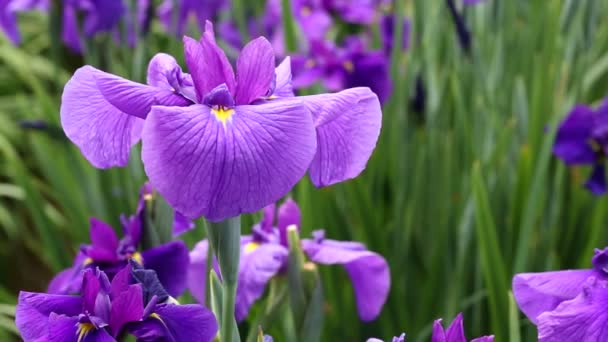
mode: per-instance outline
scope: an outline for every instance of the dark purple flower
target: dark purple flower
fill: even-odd
[[[380,7],[389,5],[393,1],[381,0],[323,0],[325,7],[332,11],[342,18],[346,22],[358,24],[372,24],[378,16]]]
[[[608,296],[608,291],[604,289],[608,280],[608,248],[602,250],[596,249],[592,261],[593,269],[555,271],[536,273],[526,273],[514,275],[512,287],[515,299],[521,311],[535,324],[539,327],[539,340],[544,341],[558,341],[557,336],[550,334],[548,330],[543,329],[543,333],[541,334],[541,324],[546,328],[553,325],[553,318],[558,317],[556,325],[563,325],[560,329],[571,326],[572,328],[568,335],[564,335],[562,340],[582,341],[587,339],[574,338],[578,333],[582,333],[587,328],[575,327],[576,322],[572,316],[572,321],[568,323],[565,316],[571,308],[575,312],[586,305],[592,310],[594,305],[600,305],[602,298]],[[600,322],[604,327],[608,322],[599,316],[595,324],[590,321],[586,324],[590,330],[595,329]],[[546,335],[546,339],[540,339],[541,335]],[[573,338],[565,338],[569,336]]]
[[[82,14],[83,18],[82,35],[87,38],[92,37],[101,32],[110,32],[117,27],[125,14],[126,8],[122,0],[64,0],[63,5],[63,21],[62,38],[65,44],[71,49],[76,52],[80,52],[84,49],[80,41],[81,37],[78,21],[78,16]]]
[[[431,342],[467,342],[464,332],[463,321],[463,317],[461,313],[459,313],[447,329],[443,328],[441,319],[439,319],[434,322],[432,335]],[[472,340],[471,342],[491,342],[494,340],[494,336],[484,336]]]
[[[48,289],[48,293],[63,294],[72,294],[79,288],[82,281],[82,270],[99,267],[112,279],[131,259],[144,267],[156,271],[163,285],[172,296],[179,296],[186,287],[186,272],[189,262],[188,249],[183,241],[174,241],[139,252],[138,247],[142,232],[142,221],[143,207],[141,199],[137,214],[128,219],[123,219],[123,228],[126,235],[119,241],[113,228],[96,218],[91,219],[91,245],[83,246],[72,267],[59,273],[51,282]],[[142,198],[150,194],[142,193]]]
[[[593,165],[593,170],[585,185],[594,195],[603,195],[607,190],[605,175],[604,164],[605,157],[608,151],[608,101],[605,101],[600,107],[595,110],[584,105],[578,105],[574,107],[560,125],[557,132],[553,150],[554,154],[568,165]]]
[[[267,284],[274,276],[285,271],[288,255],[287,229],[291,226],[300,227],[300,211],[295,202],[289,198],[278,210],[277,223],[274,227],[275,206],[265,207],[262,221],[253,228],[253,234],[241,237],[241,258],[235,310],[237,321],[246,318],[250,308],[263,294]],[[325,239],[323,231],[313,232],[314,239],[302,239],[302,248],[304,252],[313,263],[328,265],[342,265],[346,269],[354,288],[358,312],[361,319],[370,322],[378,316],[387,298],[390,285],[390,275],[387,263],[382,256],[368,250],[362,244],[355,242],[347,242]],[[198,301],[203,303],[205,298],[206,266],[208,243],[206,239],[197,244],[191,253],[191,262],[189,272],[189,289]]]
[[[175,0],[166,0],[158,7],[158,15],[161,21],[168,30],[175,33],[178,38],[182,36],[188,23],[189,18],[193,16],[201,31],[205,30],[205,23],[208,19],[210,21],[215,19],[221,9],[223,9],[229,3],[225,0],[177,0],[178,12],[176,14],[173,5]]]
[[[322,82],[325,88],[331,91],[337,91],[348,88],[361,86],[368,87],[377,94],[381,102],[386,101],[390,95],[392,86],[389,74],[389,61],[383,51],[371,51],[367,50],[364,42],[359,37],[348,37],[343,47],[338,47],[328,41],[319,41],[311,42],[311,48],[308,55],[294,56],[293,61],[293,71],[294,75],[293,84],[296,89],[308,87],[317,82]]]
[[[4,32],[13,44],[19,44],[21,41],[21,37],[17,25],[17,13],[22,12],[36,10],[47,11],[49,7],[49,0],[0,0],[0,30]]]
[[[144,311],[141,285],[137,284],[122,286],[118,286],[121,276],[111,284],[103,271],[90,269],[84,272],[80,296],[75,296],[25,292],[21,292],[16,310],[16,324],[25,342],[44,341],[75,341],[84,342],[113,341],[128,323],[140,320]]]
[[[388,56],[390,56],[393,49],[393,38],[395,34],[394,31],[395,22],[396,18],[394,14],[383,16],[380,22],[380,27],[381,39],[385,54]],[[402,34],[401,45],[400,50],[405,51],[409,49],[410,41],[410,35],[411,25],[409,19],[405,18],[403,19]]]
[[[289,59],[275,69],[275,58],[270,44],[263,36],[247,44],[239,56],[236,75],[225,54],[216,44],[211,24],[207,23],[207,30],[200,41],[185,37],[185,58],[192,75],[181,74],[173,60],[156,68],[163,71],[160,83],[147,86],[131,82],[87,66],[79,69],[64,90],[61,112],[63,128],[68,136],[94,165],[101,167],[125,165],[130,148],[139,138],[144,117],[142,160],[151,183],[174,208],[190,218],[203,216],[209,220],[218,221],[243,213],[254,212],[284,196],[308,171],[315,186],[325,186],[356,177],[364,168],[376,144],[381,124],[381,110],[377,96],[367,88],[352,88],[336,94],[325,94],[292,98]],[[178,86],[168,88],[169,83]]]

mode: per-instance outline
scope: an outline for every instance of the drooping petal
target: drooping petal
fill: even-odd
[[[280,241],[283,246],[288,246],[287,233],[287,227],[291,225],[295,225],[299,231],[301,220],[301,213],[299,208],[296,202],[291,198],[287,198],[283,204],[279,207],[277,228],[278,228],[280,236]]]
[[[554,310],[561,302],[572,299],[578,295],[582,290],[583,286],[589,277],[596,275],[598,273],[591,270],[567,270],[563,271],[518,274],[514,276],[512,284],[513,294],[520,309],[532,322],[536,323],[539,315],[545,312]]]
[[[316,154],[310,168],[310,176],[313,183],[318,187],[331,185],[358,176],[364,169],[375,147],[380,131],[382,114],[378,97],[367,88],[353,88],[334,94],[325,94],[301,97],[304,102],[314,116],[318,145]]]
[[[173,107],[155,107],[149,116],[144,131],[144,140],[142,156],[146,172],[152,183],[174,208],[190,218],[203,216],[212,221],[217,221],[243,213],[254,212],[284,196],[304,174],[316,147],[315,136],[310,114],[298,100],[274,100],[264,104],[252,106],[238,106],[226,121],[216,117],[207,106],[196,105],[185,108]]]
[[[591,108],[581,105],[576,105],[560,125],[557,132],[553,149],[553,153],[567,164],[572,165],[593,163],[596,158],[595,152],[588,142],[590,138],[594,123],[594,114]]]
[[[267,95],[275,76],[275,55],[271,44],[264,37],[260,37],[246,44],[237,60],[237,81],[235,94],[235,98],[237,105],[249,104],[257,99]]]
[[[129,285],[127,290],[120,293],[117,297],[112,300],[111,313],[109,323],[111,332],[113,336],[117,336],[121,330],[127,323],[141,320],[143,317],[144,306],[142,288],[140,284],[135,284],[133,285]]]
[[[113,228],[104,222],[96,218],[91,218],[90,223],[90,236],[92,244],[87,250],[87,255],[92,258],[96,262],[112,262],[117,260],[117,251],[119,244],[119,240]]]
[[[140,341],[193,341],[208,342],[212,341],[216,334],[218,329],[217,322],[213,314],[201,305],[189,304],[191,305],[159,305],[155,311],[157,317],[151,316],[143,322],[132,325],[129,330]]]
[[[60,111],[62,127],[69,139],[78,146],[85,157],[95,166],[99,168],[106,168],[116,166],[123,166],[127,164],[130,149],[140,138],[144,118],[152,105],[162,104],[171,105],[188,105],[189,101],[169,91],[138,84],[101,71],[89,66],[85,66],[77,70],[64,89]]]
[[[79,291],[80,287],[80,281],[77,281],[76,279],[81,271],[81,267],[73,267],[64,270],[55,275],[49,284],[47,289],[47,293],[54,294],[73,294]]]
[[[603,163],[596,163],[593,168],[591,173],[588,179],[585,184],[585,187],[592,193],[597,196],[600,196],[604,194],[608,191],[608,187],[606,183],[605,167]]]
[[[319,242],[307,239],[302,241],[302,246],[304,251],[314,263],[330,265],[337,264],[343,265],[348,273],[354,288],[359,316],[363,321],[370,321],[376,318],[379,314],[387,298],[390,287],[390,274],[387,262],[379,255],[367,250],[358,250],[346,248],[341,248],[337,241],[325,240]]]
[[[561,303],[555,310],[546,312],[540,315],[537,322],[538,330],[538,338],[540,342],[583,341],[608,341],[608,312],[606,308],[608,304],[608,284],[605,282],[592,277],[588,280],[580,294],[575,298]]]
[[[224,52],[207,36],[203,35],[200,42],[188,37],[184,37],[185,60],[192,77],[195,87],[198,102],[201,103],[206,94],[216,87],[224,83],[226,84],[230,92],[233,93],[235,89],[235,79],[234,72]]]
[[[36,341],[46,335],[49,316],[53,313],[71,316],[76,316],[81,313],[82,307],[82,299],[76,296],[60,295],[26,292],[21,291],[19,295],[18,303],[16,307],[15,321],[17,328],[25,342]]]
[[[152,248],[142,252],[142,256],[145,268],[154,270],[163,286],[171,296],[176,297],[182,294],[187,285],[187,273],[189,262],[189,252],[187,247],[183,241],[174,241]]]
[[[292,82],[291,63],[291,59],[288,55],[275,69],[276,80],[274,94],[272,95],[279,97],[291,97],[295,96],[293,89]]]
[[[247,317],[250,308],[263,294],[267,284],[279,271],[285,264],[287,260],[288,249],[281,245],[268,243],[259,245],[250,251],[246,248],[242,248],[237,290],[235,314],[237,321],[241,321]]]

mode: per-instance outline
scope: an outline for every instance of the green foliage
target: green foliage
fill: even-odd
[[[444,1],[411,0],[397,2],[397,10],[412,21],[411,49],[407,53],[393,52],[394,97],[385,105],[381,138],[366,171],[359,178],[330,188],[314,189],[308,180],[303,180],[292,194],[303,209],[303,239],[314,229],[324,227],[329,238],[360,241],[386,257],[391,267],[392,287],[389,299],[378,321],[368,324],[359,323],[353,295],[346,273],[337,268],[321,268],[325,307],[323,340],[362,341],[370,335],[386,339],[405,330],[409,341],[427,341],[433,320],[442,316],[448,321],[463,310],[468,337],[494,333],[499,341],[534,341],[535,329],[519,313],[509,293],[510,280],[515,272],[589,266],[593,248],[607,245],[608,235],[603,225],[608,218],[606,198],[594,198],[581,187],[589,170],[581,168],[568,169],[550,155],[555,126],[575,102],[596,103],[608,93],[608,42],[608,3],[590,0],[537,1],[523,0],[488,0],[486,4],[463,9],[472,34],[472,52],[466,55],[458,45]],[[142,80],[147,59],[160,50],[182,57],[180,42],[163,34],[157,25],[136,50],[117,47],[108,36],[96,39],[83,59],[57,47],[56,40],[48,38],[48,24],[56,21],[28,15],[22,21],[25,43],[16,49],[0,36],[0,274],[0,302],[14,304],[19,290],[43,290],[53,273],[69,265],[80,244],[88,241],[88,218],[94,215],[118,227],[118,214],[134,212],[139,188],[145,178],[137,150],[128,168],[96,171],[57,131],[61,90],[73,69],[86,61],[118,74]],[[426,111],[417,114],[408,104],[418,75],[426,83]],[[1,305],[0,310],[0,341],[14,335],[11,306]],[[44,120],[51,128],[43,130],[25,130],[18,125],[21,120]],[[190,245],[202,236],[202,226],[186,236]],[[281,342],[280,323],[268,330]],[[245,1],[239,1],[238,15],[241,27]],[[256,218],[244,215],[243,223],[247,228]],[[295,28],[289,24],[289,40],[295,39]]]

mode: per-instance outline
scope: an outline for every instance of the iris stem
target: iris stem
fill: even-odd
[[[219,319],[220,327],[220,342],[229,342],[240,341],[234,315],[236,290],[238,279],[238,274],[240,258],[240,215],[220,222],[208,222],[207,228],[209,241],[219,264],[222,281],[222,306],[221,313],[216,313]]]

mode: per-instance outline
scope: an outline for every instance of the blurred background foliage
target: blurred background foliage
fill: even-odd
[[[536,329],[520,315],[510,296],[510,279],[516,272],[589,267],[593,248],[606,245],[608,210],[606,199],[593,197],[581,185],[590,169],[565,167],[550,154],[556,124],[575,103],[597,104],[608,92],[608,2],[596,0],[489,0],[478,6],[461,8],[472,38],[468,52],[461,47],[445,1],[403,0],[396,3],[392,10],[411,21],[410,49],[404,53],[394,52],[392,62],[393,95],[384,107],[383,128],[377,148],[364,174],[355,180],[318,191],[304,179],[292,193],[303,209],[303,235],[324,227],[329,237],[344,240],[357,240],[386,257],[391,267],[392,283],[391,295],[379,319],[366,325],[358,321],[351,286],[345,286],[347,274],[338,267],[322,269],[326,300],[326,319],[322,340],[362,341],[370,335],[386,339],[405,331],[409,341],[427,341],[435,318],[450,320],[463,310],[468,337],[494,333],[499,341],[534,341]],[[54,273],[69,265],[80,244],[88,242],[88,218],[93,215],[117,226],[119,214],[134,212],[139,188],[145,179],[138,152],[127,168],[101,171],[92,168],[61,132],[58,113],[62,88],[74,69],[87,62],[108,71],[143,82],[147,60],[160,50],[181,58],[181,41],[166,34],[158,22],[153,22],[150,35],[133,49],[117,46],[107,37],[96,37],[85,57],[68,52],[56,38],[56,22],[42,12],[19,15],[24,41],[18,48],[0,34],[0,280],[0,319],[0,340],[5,341],[15,334],[12,317],[19,289],[43,290]],[[221,13],[220,20],[242,13],[249,6],[259,10],[263,1],[234,0],[234,9]],[[191,245],[203,236],[201,227],[185,237]],[[244,234],[258,216],[244,217]],[[198,37],[197,26],[192,24],[187,33]]]

